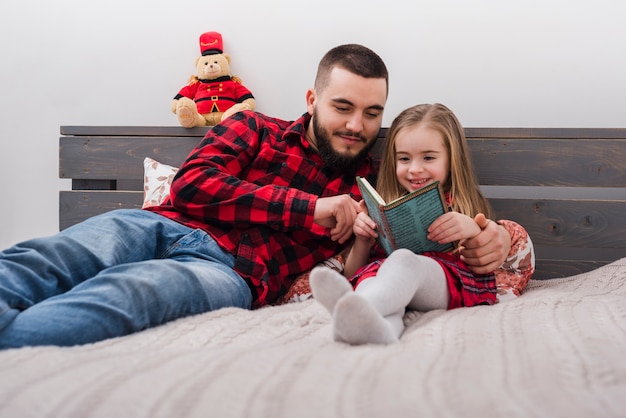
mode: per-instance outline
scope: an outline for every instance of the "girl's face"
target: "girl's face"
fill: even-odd
[[[410,192],[421,188],[438,179],[442,184],[446,182],[450,168],[449,156],[445,146],[442,134],[424,124],[420,123],[406,128],[399,131],[396,137],[396,174],[400,185]]]

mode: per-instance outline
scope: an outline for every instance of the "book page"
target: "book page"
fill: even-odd
[[[411,195],[405,200],[401,199],[385,209],[385,215],[389,224],[393,226],[394,243],[396,248],[407,248],[416,253],[422,253],[428,251],[447,251],[453,248],[452,244],[437,244],[427,239],[427,229],[433,221],[446,212],[446,210],[442,203],[439,189],[434,187],[429,190],[419,195]]]

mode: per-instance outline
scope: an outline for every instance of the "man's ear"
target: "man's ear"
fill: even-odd
[[[316,94],[315,89],[311,88],[307,90],[306,95],[306,102],[307,110],[310,115],[313,115],[315,104],[316,98]]]

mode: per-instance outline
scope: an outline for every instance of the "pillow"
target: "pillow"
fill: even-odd
[[[171,183],[178,169],[178,168],[161,163],[151,158],[147,157],[144,160],[144,195],[142,208],[144,208],[159,205],[169,196]]]
[[[309,275],[311,270],[310,270],[298,276],[291,285],[285,295],[277,301],[276,305],[291,303],[302,302],[313,298],[309,282]],[[345,257],[342,253],[338,255],[330,258],[319,264],[333,269],[341,273],[343,272],[345,261]]]

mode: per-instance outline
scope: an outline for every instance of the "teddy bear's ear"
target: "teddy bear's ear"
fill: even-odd
[[[228,53],[224,53],[222,54],[225,59],[226,59],[229,64],[231,64],[231,58],[229,54]]]

